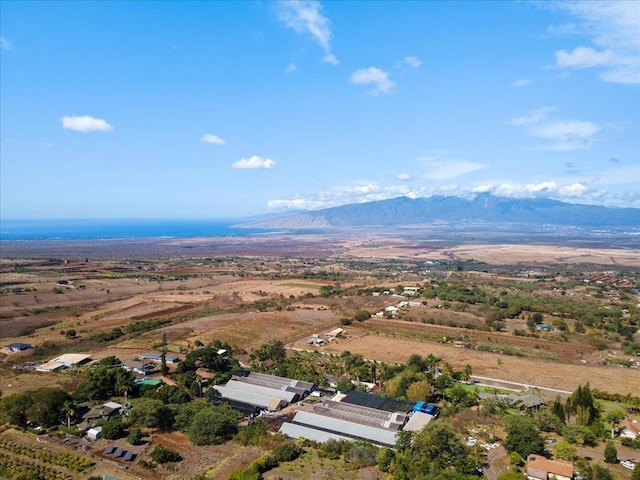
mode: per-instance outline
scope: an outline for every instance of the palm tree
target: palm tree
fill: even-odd
[[[72,400],[68,400],[64,402],[62,409],[67,418],[67,428],[70,429],[70,424],[71,416],[72,418],[75,414],[76,405],[75,404]]]

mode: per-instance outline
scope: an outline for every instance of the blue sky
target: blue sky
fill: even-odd
[[[579,2],[461,2],[321,2],[205,1],[109,2],[5,1],[0,3],[1,105],[0,217],[5,218],[226,218],[296,209],[314,209],[402,196],[426,197],[434,194],[468,196],[482,192],[511,197],[548,197],[570,202],[640,207],[640,2],[595,2]]]

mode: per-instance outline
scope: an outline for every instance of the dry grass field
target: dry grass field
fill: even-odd
[[[578,265],[583,270],[596,273],[623,267],[632,271],[640,267],[640,249],[614,248],[605,245],[577,246],[542,244],[453,243],[366,234],[360,237],[274,236],[245,239],[156,239],[146,243],[135,240],[8,243],[3,245],[0,266],[0,341],[4,345],[17,341],[39,346],[46,342],[56,344],[56,355],[67,351],[89,353],[94,360],[113,355],[124,360],[155,348],[165,333],[171,345],[186,352],[196,344],[221,340],[247,352],[271,340],[281,340],[287,348],[312,349],[335,356],[347,351],[378,361],[405,363],[411,354],[434,355],[458,369],[471,364],[474,375],[569,391],[588,382],[595,388],[619,394],[640,394],[640,370],[604,365],[607,359],[625,357],[614,348],[597,349],[590,336],[543,333],[538,338],[514,335],[517,329],[526,329],[525,319],[509,319],[504,332],[486,331],[483,309],[472,304],[462,311],[445,309],[415,307],[405,311],[401,319],[374,318],[344,326],[346,335],[322,347],[312,348],[305,342],[314,334],[323,334],[340,325],[340,320],[364,309],[372,313],[398,303],[398,297],[357,292],[362,289],[426,283],[432,280],[416,273],[417,266],[440,261],[454,266],[433,279],[434,283],[462,274],[470,284],[536,282],[538,278],[524,278],[502,270],[491,271],[491,266],[509,265],[543,272],[550,267],[568,271]],[[95,474],[115,474],[123,478],[180,479],[206,470],[208,478],[225,479],[232,470],[246,466],[262,452],[258,449],[229,445],[193,448],[181,433],[156,436],[153,441],[176,449],[187,459],[180,470],[161,468],[152,473],[136,467],[126,474],[121,468],[99,460]],[[71,391],[81,376],[71,370],[54,373],[26,372],[16,367],[33,352],[2,352],[0,387],[4,395],[54,385]],[[352,476],[324,459],[308,458],[270,472],[268,478],[331,478]],[[120,328],[125,330],[157,320],[165,323],[106,342],[97,341],[95,335]],[[455,264],[469,260],[486,263],[488,271],[455,272]],[[336,285],[339,277],[340,288],[351,293],[326,298],[319,295],[322,288]],[[586,286],[575,286],[570,296],[594,299]],[[472,348],[459,348],[452,341],[463,336]],[[321,477],[309,471],[309,464],[325,470]],[[372,471],[355,478],[377,479],[378,472]],[[480,345],[496,345],[487,351],[476,348]],[[62,333],[74,329],[73,339]]]

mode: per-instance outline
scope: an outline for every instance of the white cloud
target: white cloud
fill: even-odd
[[[589,193],[589,189],[582,183],[576,183],[561,185],[554,181],[545,181],[534,184],[504,184],[486,185],[470,189],[475,193],[491,193],[497,196],[512,198],[551,198],[560,200],[565,199],[570,199],[583,198]]]
[[[292,62],[286,67],[285,72],[286,73],[292,73],[296,71],[297,69],[297,68],[296,64]]]
[[[5,37],[1,36],[0,37],[0,48],[4,50],[9,50],[11,49],[12,45]]]
[[[289,197],[273,199],[267,203],[267,207],[272,210],[302,209],[307,210],[314,210],[348,204],[362,203],[390,199],[402,196],[413,198],[429,197],[434,195],[455,196],[470,199],[481,193],[489,193],[497,196],[517,199],[534,198],[549,198],[557,200],[578,203],[624,206],[640,206],[640,194],[636,186],[622,193],[612,193],[601,187],[606,183],[598,178],[586,178],[578,181],[571,179],[567,181],[557,180],[547,180],[527,184],[494,182],[472,185],[459,185],[454,183],[410,187],[406,184],[385,186],[367,182],[358,185],[336,187],[316,193],[304,195],[299,193]],[[615,179],[608,179],[613,184]]]
[[[574,21],[567,25],[552,27],[551,31],[555,34],[588,37],[595,47],[580,45],[570,53],[564,50],[557,51],[555,68],[600,68],[600,76],[604,81],[618,83],[640,83],[640,42],[638,42],[638,33],[640,29],[640,1],[608,1],[600,2],[583,0],[568,2],[538,2],[541,7],[566,11],[574,17]]]
[[[602,129],[598,124],[587,121],[548,121],[547,116],[556,109],[552,107],[546,106],[530,112],[523,116],[511,119],[508,123],[517,126],[525,127],[528,134],[536,137],[554,141],[553,143],[540,147],[545,150],[569,150],[586,149],[591,147],[594,141],[593,136]]]
[[[224,145],[226,144],[226,140],[216,135],[212,134],[205,134],[201,139],[202,142],[218,145]]]
[[[417,198],[425,195],[425,190],[421,188],[410,189],[407,185],[401,185],[381,186],[375,183],[364,183],[360,185],[337,187],[317,193],[306,195],[297,194],[287,198],[282,198],[270,200],[267,204],[268,208],[274,210],[297,209],[304,209],[313,210],[354,203],[363,203],[389,199],[404,196],[411,198]]]
[[[561,50],[555,53],[557,68],[575,68],[573,69],[589,68],[597,66],[603,66],[615,64],[617,60],[617,56],[612,50],[597,51],[588,47],[577,47],[570,53],[564,50]]]
[[[396,179],[397,179],[401,181],[408,181],[412,180],[412,176],[408,173],[404,172],[397,174]]]
[[[546,119],[550,112],[556,111],[554,107],[545,106],[539,109],[530,112],[523,116],[511,119],[508,123],[512,125],[517,125],[517,126],[534,124]]]
[[[413,56],[408,56],[403,58],[403,64],[407,65],[413,68],[417,68],[421,66],[423,64],[422,63],[417,57]]]
[[[331,64],[332,65],[337,65],[340,63],[339,62],[336,56],[332,53],[328,53],[322,58],[322,62]]]
[[[279,19],[285,23],[287,27],[292,29],[298,33],[306,33],[311,35],[326,51],[330,50],[329,44],[331,36],[330,23],[328,19],[322,15],[321,11],[322,7],[320,2],[311,0],[288,0],[279,2]]]
[[[374,88],[369,92],[376,96],[381,93],[391,93],[394,86],[394,82],[389,77],[388,73],[376,67],[371,67],[355,71],[350,78],[351,83],[355,85],[366,85],[373,84]]]
[[[111,131],[115,128],[104,120],[89,116],[62,116],[61,120],[63,128],[80,132],[103,131]]]
[[[593,144],[593,140],[592,136],[601,130],[600,126],[592,122],[576,121],[556,121],[531,127],[529,131],[532,135],[542,138],[553,140],[553,144],[546,147],[544,149],[555,150],[572,150],[589,148]]]
[[[274,166],[276,162],[270,159],[263,158],[259,156],[254,155],[248,159],[242,159],[232,164],[232,168],[245,169],[270,169]]]
[[[519,88],[522,87],[529,85],[532,83],[531,80],[527,79],[520,79],[516,81],[511,83],[510,86],[513,87]]]
[[[437,156],[419,158],[419,162],[428,170],[421,176],[426,179],[441,181],[452,179],[469,173],[483,169],[488,167],[488,165],[463,160],[445,159]]]

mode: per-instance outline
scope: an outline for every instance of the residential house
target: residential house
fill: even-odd
[[[573,480],[574,471],[573,464],[551,460],[539,455],[529,455],[527,459],[527,470],[526,474],[529,480]]]
[[[12,352],[18,352],[27,350],[32,348],[32,345],[24,343],[13,343],[5,346],[6,349],[10,350]]]
[[[103,419],[105,420],[120,413],[120,412],[123,407],[121,404],[114,402],[107,402],[103,404],[95,406],[90,408],[85,404],[86,411],[82,415],[82,421],[76,426],[80,430],[86,430],[92,427],[97,420]]]
[[[126,370],[143,375],[147,375],[152,372],[155,368],[155,364],[149,361],[141,360],[128,360],[123,362],[122,367]]]
[[[619,428],[619,432],[621,437],[629,439],[634,440],[640,437],[640,425],[637,421],[633,420],[628,420],[628,419],[621,422]]]
[[[160,363],[162,360],[162,352],[149,352],[139,355],[140,360],[149,360],[156,363]],[[165,360],[167,364],[174,363],[178,363],[181,359],[175,355],[165,354]]]

